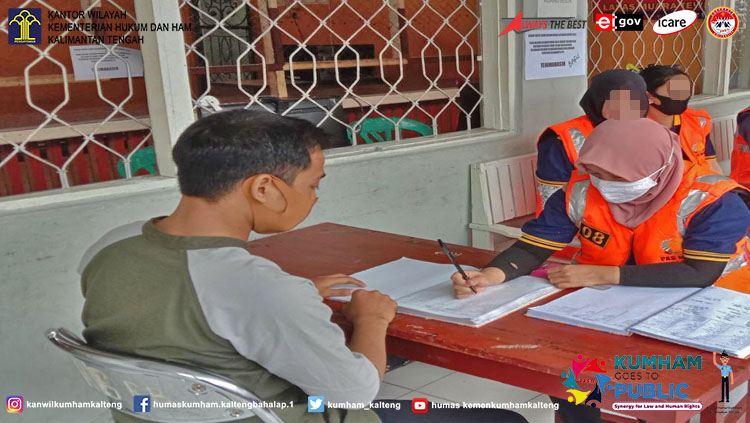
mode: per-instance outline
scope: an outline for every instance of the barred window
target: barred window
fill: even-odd
[[[594,25],[588,25],[589,63],[589,79],[602,71],[615,68],[642,69],[650,64],[679,65],[689,75],[693,82],[694,94],[700,94],[704,72],[703,54],[704,38],[711,35],[705,34],[705,16],[709,11],[705,10],[705,0],[590,0],[589,5],[589,22],[593,22],[597,13],[644,13],[644,31],[597,31]],[[676,34],[665,36],[657,35],[653,30],[653,26],[660,17],[678,10],[690,10],[698,13],[698,20],[691,26]]]
[[[64,26],[89,23],[88,11],[125,12],[126,17],[117,21],[127,25],[137,23],[133,0],[107,0],[80,2],[54,0],[43,2],[14,0],[5,4],[8,8],[41,8],[42,39],[39,44],[11,45],[4,40],[0,44],[0,54],[4,59],[0,77],[0,90],[3,100],[0,104],[0,196],[25,193],[132,177],[136,175],[157,174],[144,80],[129,73],[125,77],[108,79],[102,75],[108,66],[103,64],[109,59],[123,55],[120,45],[95,42],[49,43],[47,36],[94,38],[103,34],[88,31],[80,25],[73,30],[50,30],[50,25]],[[75,80],[69,47],[78,45],[100,46],[104,55],[96,63],[95,80]],[[0,31],[7,36],[19,26],[19,21],[12,22],[6,17],[0,24]],[[61,17],[57,12],[83,9],[84,17]],[[137,35],[136,31],[113,31],[106,35],[120,36]],[[139,49],[139,45],[128,44],[126,48]]]
[[[479,14],[477,1],[471,0],[181,0],[182,20],[194,23],[194,31],[186,36],[186,49],[194,106],[199,113],[210,113],[205,100],[215,97],[223,106],[262,110],[310,120],[328,132],[333,147],[381,142],[421,136],[429,136],[480,127],[481,122],[479,114],[482,95],[479,89]]]

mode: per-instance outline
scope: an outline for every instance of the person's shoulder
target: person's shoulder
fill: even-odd
[[[125,240],[142,235],[142,228],[146,221],[136,221],[119,226],[107,232],[96,241],[85,251],[80,260],[77,270],[80,275],[85,268],[95,256],[104,250]]]
[[[204,286],[214,290],[222,291],[228,296],[237,298],[247,295],[265,298],[272,302],[276,299],[303,296],[313,294],[317,295],[317,290],[310,280],[292,275],[286,272],[276,263],[266,258],[251,254],[247,249],[240,247],[220,247],[208,249],[188,250],[188,269],[196,287]]]

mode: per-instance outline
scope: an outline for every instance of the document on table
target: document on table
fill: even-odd
[[[461,300],[455,298],[450,277],[455,271],[454,265],[428,262],[406,258],[402,258],[352,275],[351,276],[366,283],[367,287],[358,289],[377,290],[390,296],[398,303],[398,310],[403,313],[477,327],[497,319],[559,290],[545,279],[528,276],[518,278],[487,289],[481,293]],[[349,301],[350,297],[335,297],[331,299],[342,301]],[[352,285],[343,285],[339,288],[349,287],[358,288]],[[476,268],[464,266],[468,271]]]
[[[532,317],[624,335],[630,334],[630,327],[646,319],[652,315],[689,296],[700,290],[700,288],[656,288],[634,287],[611,285],[604,289],[583,288],[543,305],[531,308],[527,311],[527,315]]]
[[[724,350],[730,355],[741,358],[750,357],[750,295],[714,286],[708,287],[652,316],[631,328],[635,333],[701,349],[717,352]]]

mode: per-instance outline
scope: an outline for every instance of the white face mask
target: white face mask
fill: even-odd
[[[603,180],[593,175],[590,175],[591,182],[597,189],[607,202],[617,204],[630,202],[644,195],[652,188],[658,184],[652,177],[656,174],[662,172],[665,168],[671,164],[674,151],[673,147],[668,160],[667,164],[657,170],[650,175],[637,181],[630,182],[622,181],[613,181]]]

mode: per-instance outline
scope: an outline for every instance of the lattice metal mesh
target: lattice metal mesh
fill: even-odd
[[[475,127],[483,94],[478,90],[479,19],[477,2],[473,0],[243,0],[179,0],[184,21],[200,22],[200,29],[187,36],[185,45],[193,92],[194,108],[200,109],[211,96],[225,103],[292,116],[303,115],[320,126],[341,134],[346,145],[372,141],[351,135],[380,128],[380,139],[399,139],[417,134],[430,135]],[[232,65],[216,58],[227,56],[217,51],[212,39],[225,38],[232,47]],[[240,34],[235,29],[239,26],[248,29]],[[406,135],[403,130],[416,131]]]
[[[703,73],[704,17],[705,13],[703,1],[689,0],[663,1],[647,0],[592,0],[589,4],[588,22],[594,22],[595,13],[645,13],[644,31],[597,31],[593,24],[588,26],[589,65],[588,72],[589,79],[604,70],[616,68],[634,68],[642,69],[650,64],[679,65],[688,73],[693,81],[693,94],[700,94],[701,80]],[[699,14],[699,19],[690,27],[676,34],[665,36],[656,35],[653,31],[653,25],[658,18],[675,10],[692,10]]]
[[[86,121],[86,116],[62,118],[71,99],[72,90],[80,87],[64,64],[58,59],[61,55],[52,53],[54,49],[68,49],[65,44],[47,43],[45,39],[40,45],[10,46],[14,49],[31,49],[36,57],[25,66],[21,83],[25,89],[26,104],[42,118],[20,138],[7,136],[8,132],[0,134],[0,147],[5,147],[0,158],[0,172],[9,162],[28,159],[42,163],[45,167],[53,169],[59,179],[59,186],[66,188],[71,186],[70,166],[93,146],[101,149],[116,160],[124,161],[125,178],[132,178],[130,160],[137,151],[150,142],[151,134],[149,122],[125,109],[134,96],[133,78],[128,65],[127,93],[119,98],[114,98],[109,90],[109,82],[99,76],[99,64],[111,56],[123,59],[116,49],[118,44],[107,45],[98,43],[108,51],[95,65],[95,81],[83,82],[79,84],[95,84],[96,99],[104,104],[103,115],[93,123],[82,125],[75,120]],[[30,149],[34,142],[40,140],[39,133],[55,127],[66,130],[67,138],[73,135],[80,137],[77,142],[66,142],[74,149],[62,157],[51,158],[39,153],[39,149]],[[115,149],[106,142],[103,128],[114,121],[131,121],[130,129],[141,129],[138,142],[123,143],[124,148]],[[84,10],[86,16],[90,10],[99,7],[127,12],[127,23],[138,22],[132,12],[132,1],[127,9],[114,0],[92,0]],[[33,1],[29,0],[12,5],[18,8],[41,8],[45,20],[49,11],[70,10],[63,3],[52,1]],[[81,28],[53,35],[96,35]],[[40,77],[34,69],[38,66],[44,66],[47,72],[52,68],[54,72]],[[0,23],[0,31],[9,34],[9,23],[7,18]],[[85,16],[77,19],[57,18],[75,24],[84,21]],[[57,99],[49,92],[61,89],[61,95]],[[133,31],[127,31],[123,36],[134,35]],[[4,130],[17,129],[5,126]]]

